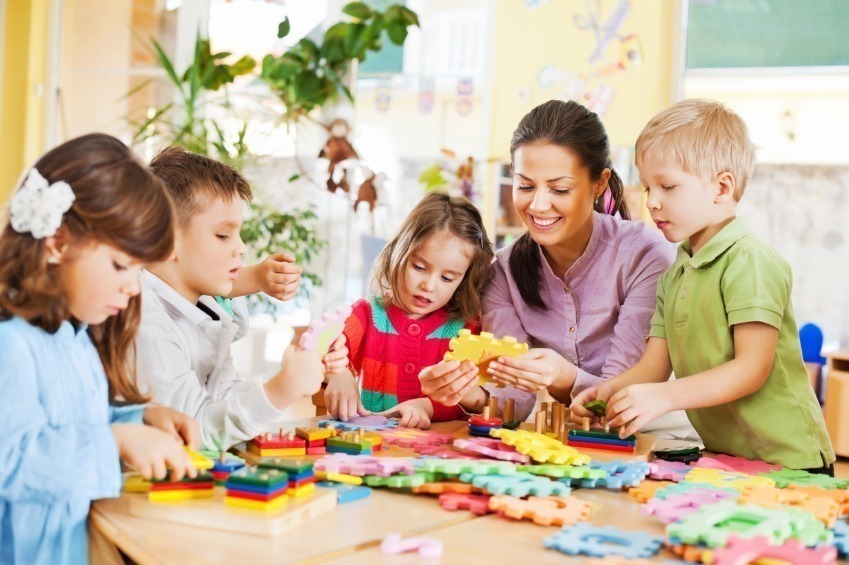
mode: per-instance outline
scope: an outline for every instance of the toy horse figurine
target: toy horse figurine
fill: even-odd
[[[330,134],[329,138],[320,152],[318,156],[329,159],[329,176],[327,182],[327,187],[330,192],[334,192],[339,188],[347,192],[349,189],[346,177],[346,172],[340,168],[341,174],[334,174],[337,165],[347,159],[359,157],[356,151],[348,140],[347,137],[350,131],[350,126],[344,119],[335,119],[327,129]]]

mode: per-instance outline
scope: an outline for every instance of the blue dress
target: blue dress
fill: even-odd
[[[88,563],[87,520],[91,500],[118,496],[122,484],[118,448],[109,424],[117,422],[141,423],[143,407],[110,407],[108,400],[108,384],[101,362],[84,326],[77,328],[65,321],[54,335],[17,318],[0,321],[0,563]]]

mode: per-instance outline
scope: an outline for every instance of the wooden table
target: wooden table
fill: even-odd
[[[449,512],[442,509],[434,497],[393,492],[389,489],[374,489],[367,499],[340,505],[335,510],[278,538],[269,538],[194,527],[137,518],[129,513],[129,497],[147,495],[123,493],[120,498],[97,501],[92,508],[91,525],[101,536],[139,563],[233,563],[236,557],[240,562],[255,563],[335,562],[340,563],[418,563],[416,555],[382,556],[379,547],[381,540],[394,531],[405,536],[425,536],[442,539],[446,547],[442,563],[469,563],[485,559],[494,562],[511,562],[532,559],[535,563],[571,561],[582,564],[586,558],[571,558],[543,547],[542,540],[559,528],[536,526],[528,522],[509,521],[492,515],[479,517],[465,511]],[[638,530],[663,535],[663,525],[640,512],[638,504],[624,493],[602,490],[573,490],[573,495],[593,503],[592,523],[602,525],[611,524],[626,530]],[[433,425],[434,430],[465,436],[465,422],[446,422]],[[391,446],[379,453],[389,456],[415,456],[411,450]],[[315,425],[316,419],[287,423],[286,428]],[[673,557],[665,551],[658,556],[658,560]]]

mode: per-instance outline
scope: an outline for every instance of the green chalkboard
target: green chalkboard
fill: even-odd
[[[688,69],[767,67],[849,66],[849,0],[689,0],[687,50],[686,65]]]

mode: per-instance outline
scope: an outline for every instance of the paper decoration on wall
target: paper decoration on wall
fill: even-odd
[[[609,45],[615,40],[621,42],[625,40],[619,29],[627,18],[631,10],[630,0],[619,0],[605,21],[601,22],[600,0],[584,0],[586,14],[578,14],[572,19],[579,30],[593,30],[597,47],[589,57],[590,64],[595,65],[606,63],[606,52]]]
[[[458,80],[457,92],[458,96],[457,103],[457,113],[461,116],[466,116],[471,113],[473,105],[472,97],[473,93],[473,78],[466,78]]]
[[[388,83],[383,83],[376,88],[375,95],[375,102],[377,112],[385,113],[389,110],[391,102],[391,89]]]
[[[525,0],[526,7],[530,8],[531,9],[539,7],[549,3],[552,0]]]
[[[433,79],[421,79],[420,83],[418,101],[418,105],[419,113],[427,115],[431,113],[434,107],[435,95],[435,85]]]
[[[557,89],[557,95],[563,99],[571,99],[583,104],[602,117],[606,114],[615,94],[612,87],[601,83],[594,77],[590,77],[572,72],[566,69],[560,69],[550,64],[541,68],[537,75],[537,85],[543,89]]]

